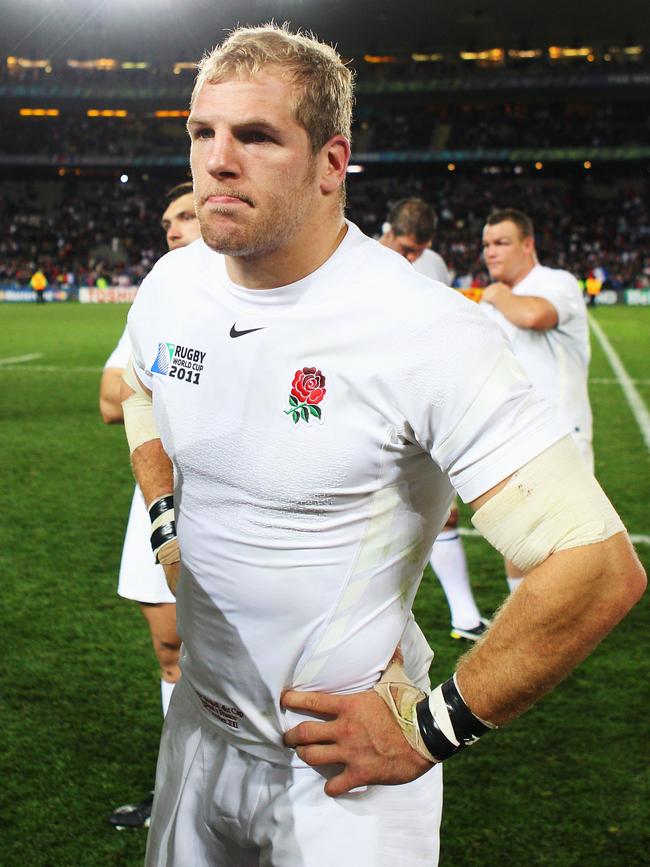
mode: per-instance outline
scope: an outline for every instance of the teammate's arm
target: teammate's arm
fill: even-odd
[[[121,389],[123,372],[123,368],[119,368],[110,367],[104,369],[100,383],[99,404],[100,413],[105,424],[118,424],[123,423],[123,414],[121,402]]]
[[[515,295],[509,287],[502,283],[498,282],[489,285],[482,292],[481,301],[492,305],[501,312],[503,316],[519,328],[535,330],[547,330],[557,327],[559,320],[557,309],[551,302],[544,298],[536,296],[525,296]]]

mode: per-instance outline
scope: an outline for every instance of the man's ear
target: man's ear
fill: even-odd
[[[320,189],[323,194],[327,195],[337,192],[344,183],[351,152],[348,140],[343,135],[335,135],[323,147],[321,152],[323,157],[320,179]]]

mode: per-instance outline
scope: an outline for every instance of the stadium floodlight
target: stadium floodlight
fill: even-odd
[[[364,165],[358,164],[349,164],[347,168],[347,173],[354,174],[358,173],[362,173],[365,169]]]
[[[129,178],[130,177],[126,174],[122,174],[120,177],[120,181],[122,184],[126,184],[128,182]]]
[[[364,54],[363,59],[366,63],[375,64],[396,63],[398,58],[393,55],[384,55]]]
[[[30,117],[34,116],[41,117],[58,117],[60,113],[60,109],[48,108],[19,108],[19,115],[25,117]]]

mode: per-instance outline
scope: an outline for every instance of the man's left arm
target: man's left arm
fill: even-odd
[[[458,686],[467,704],[476,716],[499,727],[520,715],[571,673],[627,613],[640,598],[645,588],[644,573],[626,533],[620,533],[602,542],[555,552],[539,566],[528,572],[516,593],[512,594],[493,621],[485,640],[474,647],[460,660],[456,671]]]
[[[477,722],[499,727],[522,713],[569,674],[582,661],[639,599],[645,588],[645,575],[625,532],[619,532],[602,541],[556,551],[527,572],[524,582],[503,606],[483,640],[459,661],[454,686],[463,705],[461,724],[467,723],[466,708]],[[329,780],[324,791],[334,797],[361,785],[404,783],[424,774],[432,765],[410,746],[390,709],[374,691],[339,697],[291,690],[283,696],[283,706],[332,717],[331,721],[302,723],[285,734],[285,743],[296,748],[299,756],[309,764],[339,763],[345,766],[341,774]],[[475,510],[485,505],[507,485],[507,479],[471,504]],[[446,720],[448,738],[433,724],[434,736],[446,747],[454,740],[453,721]]]
[[[557,327],[559,320],[558,312],[553,303],[547,299],[539,296],[526,296],[514,294],[510,288],[504,284],[498,282],[491,284],[484,289],[481,298],[481,303],[489,303],[502,313],[504,317],[519,328],[544,331]]]

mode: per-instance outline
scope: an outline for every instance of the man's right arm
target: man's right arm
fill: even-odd
[[[166,453],[151,419],[148,433],[140,433],[139,437],[141,441],[131,451],[131,462],[135,478],[142,492],[147,508],[158,499],[172,494],[174,486],[172,462]],[[162,564],[168,584],[174,594],[179,575],[179,561],[168,564]],[[136,396],[136,391],[122,379],[120,393],[122,407]],[[133,442],[133,423],[129,418],[129,409],[125,407],[124,416],[130,442]],[[151,398],[151,391],[138,380],[136,381],[144,394]]]
[[[546,331],[557,327],[559,320],[558,311],[550,301],[543,297],[516,295],[503,283],[497,282],[489,285],[483,290],[481,298],[482,303],[491,304],[507,319],[519,328],[530,330]]]

